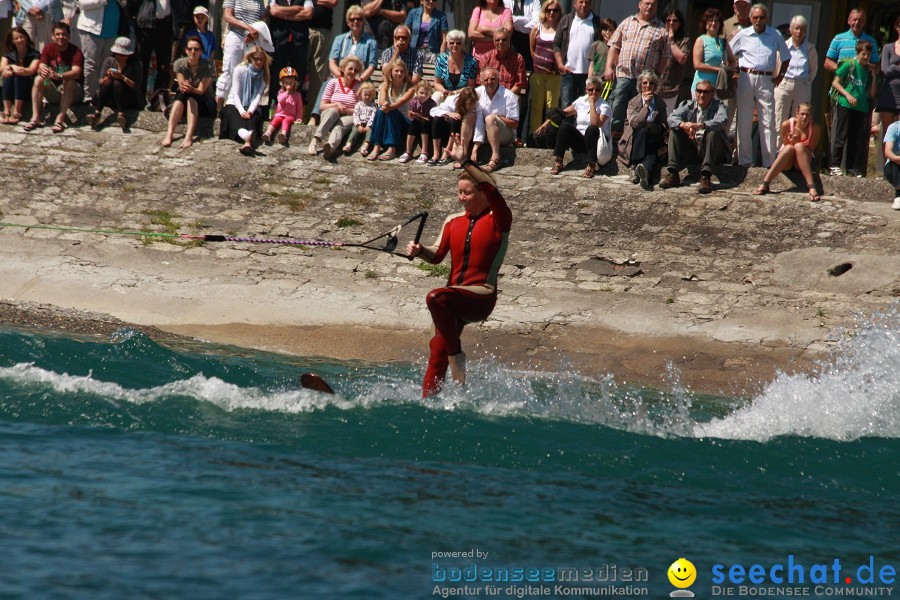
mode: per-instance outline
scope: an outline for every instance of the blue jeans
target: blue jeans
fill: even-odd
[[[570,106],[574,101],[585,93],[587,74],[582,74],[566,73],[561,76],[559,108],[564,109]]]
[[[628,103],[637,93],[636,79],[632,79],[621,77],[617,77],[611,100],[612,120],[611,125],[613,134],[618,133],[620,136],[624,129],[624,125],[626,118]]]

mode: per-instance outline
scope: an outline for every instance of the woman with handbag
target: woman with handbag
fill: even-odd
[[[590,76],[586,82],[586,95],[579,98],[563,110],[566,116],[576,115],[575,125],[564,119],[559,125],[554,153],[554,165],[549,173],[556,176],[562,171],[564,155],[566,150],[588,154],[588,164],[582,175],[585,178],[593,178],[597,170],[597,147],[600,136],[604,135],[608,141],[611,137],[611,126],[612,108],[601,98],[604,82],[600,76]],[[556,126],[548,119],[535,131],[535,135],[541,135],[547,127]]]
[[[720,37],[723,25],[721,13],[718,9],[707,9],[703,14],[700,21],[700,28],[701,34],[695,41],[692,52],[695,74],[691,86],[692,99],[696,99],[695,89],[698,82],[702,80],[710,81],[718,89],[717,80],[721,71],[726,69],[726,75],[730,75],[736,65],[736,61],[726,41]],[[717,94],[721,99],[724,94]]]

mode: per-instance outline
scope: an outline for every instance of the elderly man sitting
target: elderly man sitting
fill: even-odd
[[[698,190],[702,195],[712,192],[711,179],[711,167],[724,164],[731,154],[725,129],[727,118],[727,109],[724,103],[714,97],[714,87],[710,81],[702,80],[696,86],[696,100],[683,102],[668,118],[670,133],[668,144],[669,162],[667,166],[668,173],[660,184],[661,188],[666,189],[681,186],[679,170],[686,167],[700,163],[701,167],[701,176]]]
[[[500,146],[513,144],[515,138],[515,134],[519,119],[519,108],[517,95],[499,83],[499,74],[496,68],[487,67],[481,70],[480,80],[483,84],[476,89],[478,96],[477,114],[474,137],[474,145],[471,155],[471,160],[476,161],[478,151],[486,137],[491,149],[491,159],[481,170],[489,173],[498,170],[501,165]]]

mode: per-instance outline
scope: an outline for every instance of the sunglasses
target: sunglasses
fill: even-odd
[[[494,42],[497,43],[508,43],[509,41],[508,39],[504,38],[500,38],[498,39],[494,39]]]
[[[201,50],[200,48],[194,47],[188,47],[187,46],[186,51],[191,52],[200,52]]]
[[[547,8],[545,12],[548,13],[556,13],[561,12],[560,9],[556,8]]]
[[[394,36],[394,39],[397,40],[408,40],[411,38],[408,36]]]
[[[364,20],[363,18],[359,17],[350,17],[349,19],[348,17],[348,22],[363,22]]]
[[[701,95],[713,94],[713,90],[707,89],[696,89],[696,94]]]
[[[669,18],[665,20],[668,23],[675,23],[679,22],[677,18]]]

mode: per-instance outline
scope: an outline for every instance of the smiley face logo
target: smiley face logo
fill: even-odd
[[[670,583],[677,588],[686,588],[692,585],[696,578],[697,572],[693,564],[684,558],[680,558],[669,567],[667,572]]]

